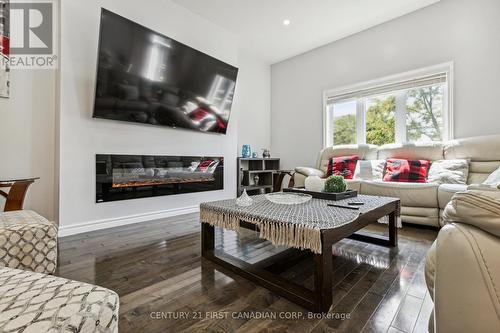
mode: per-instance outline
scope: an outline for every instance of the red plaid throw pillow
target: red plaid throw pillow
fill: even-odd
[[[384,176],[383,181],[390,182],[406,182],[425,183],[427,179],[427,173],[431,163],[427,160],[415,160],[393,159],[387,159],[386,164],[386,170]]]
[[[347,156],[333,157],[329,159],[328,167],[327,172],[327,176],[335,175],[339,175],[344,177],[344,179],[352,179],[353,177],[357,162],[359,158],[356,154],[351,156]]]

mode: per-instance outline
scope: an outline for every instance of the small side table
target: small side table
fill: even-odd
[[[26,178],[0,178],[0,188],[10,188],[9,192],[6,192],[0,189],[0,195],[6,198],[5,206],[4,207],[4,211],[23,210],[24,201],[28,188],[31,184],[35,182],[40,177]]]

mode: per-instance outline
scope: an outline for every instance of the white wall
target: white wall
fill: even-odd
[[[238,138],[238,156],[241,156],[241,148],[243,144],[250,144],[251,148],[260,155],[262,152],[261,148],[270,148],[271,142],[271,71],[270,65],[258,59],[242,50],[240,50],[238,59],[239,71],[238,80],[239,84],[237,90],[238,100],[235,106],[239,113],[237,134]]]
[[[303,165],[314,165],[318,153],[322,146],[322,91],[454,60],[455,69],[454,98],[455,138],[500,133],[498,98],[500,94],[500,45],[499,41],[500,31],[500,0],[443,0],[436,4],[418,11],[272,66],[272,149],[275,155],[283,157],[285,168]]]
[[[0,98],[0,178],[9,177],[26,177],[33,176],[41,178],[30,186],[25,203],[25,209],[32,209],[51,219],[55,219],[54,160],[55,118],[55,92],[56,72],[52,70],[12,70],[10,82],[10,98]],[[4,199],[0,196],[0,211],[3,211]]]
[[[232,34],[168,0],[154,0],[140,2],[131,0],[74,0],[61,2],[61,39],[60,116],[60,193],[60,222],[62,235],[136,221],[194,210],[201,201],[234,197],[236,190],[236,166],[238,115],[241,104],[238,100],[242,82],[238,81],[233,109],[227,135],[213,135],[184,130],[179,130],[91,118],[95,79],[98,31],[101,6],[191,46],[228,63],[238,66],[238,41]],[[225,157],[225,186],[223,191],[217,191],[95,204],[95,157],[97,153],[188,155],[212,155]]]

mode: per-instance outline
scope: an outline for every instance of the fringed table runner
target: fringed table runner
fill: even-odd
[[[353,210],[327,206],[332,201],[314,198],[307,203],[295,205],[284,205],[272,203],[262,195],[252,196],[254,201],[252,205],[247,207],[238,206],[235,199],[226,200],[204,203],[200,204],[200,222],[231,230],[238,231],[241,220],[257,225],[260,230],[260,238],[271,241],[275,245],[280,245],[302,249],[308,249],[315,253],[321,253],[321,230],[337,228],[354,221],[359,215],[384,205],[399,200],[394,198],[360,195],[356,198],[337,201],[336,204],[345,204],[349,201],[361,201],[365,204],[358,210]]]

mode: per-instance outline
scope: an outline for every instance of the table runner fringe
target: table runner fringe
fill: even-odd
[[[226,213],[213,211],[205,208],[200,209],[200,221],[221,228],[237,231],[239,230],[239,222],[242,220],[257,225],[260,230],[260,237],[269,241],[274,245],[278,245],[302,249],[308,249],[315,253],[321,254],[321,234],[320,230],[314,229],[303,225],[295,224],[285,224],[266,221],[256,218],[249,218],[236,216]]]
[[[205,209],[200,209],[200,221],[215,226],[222,228],[231,230],[238,231],[239,227],[239,223],[240,219],[229,214],[221,213]]]

